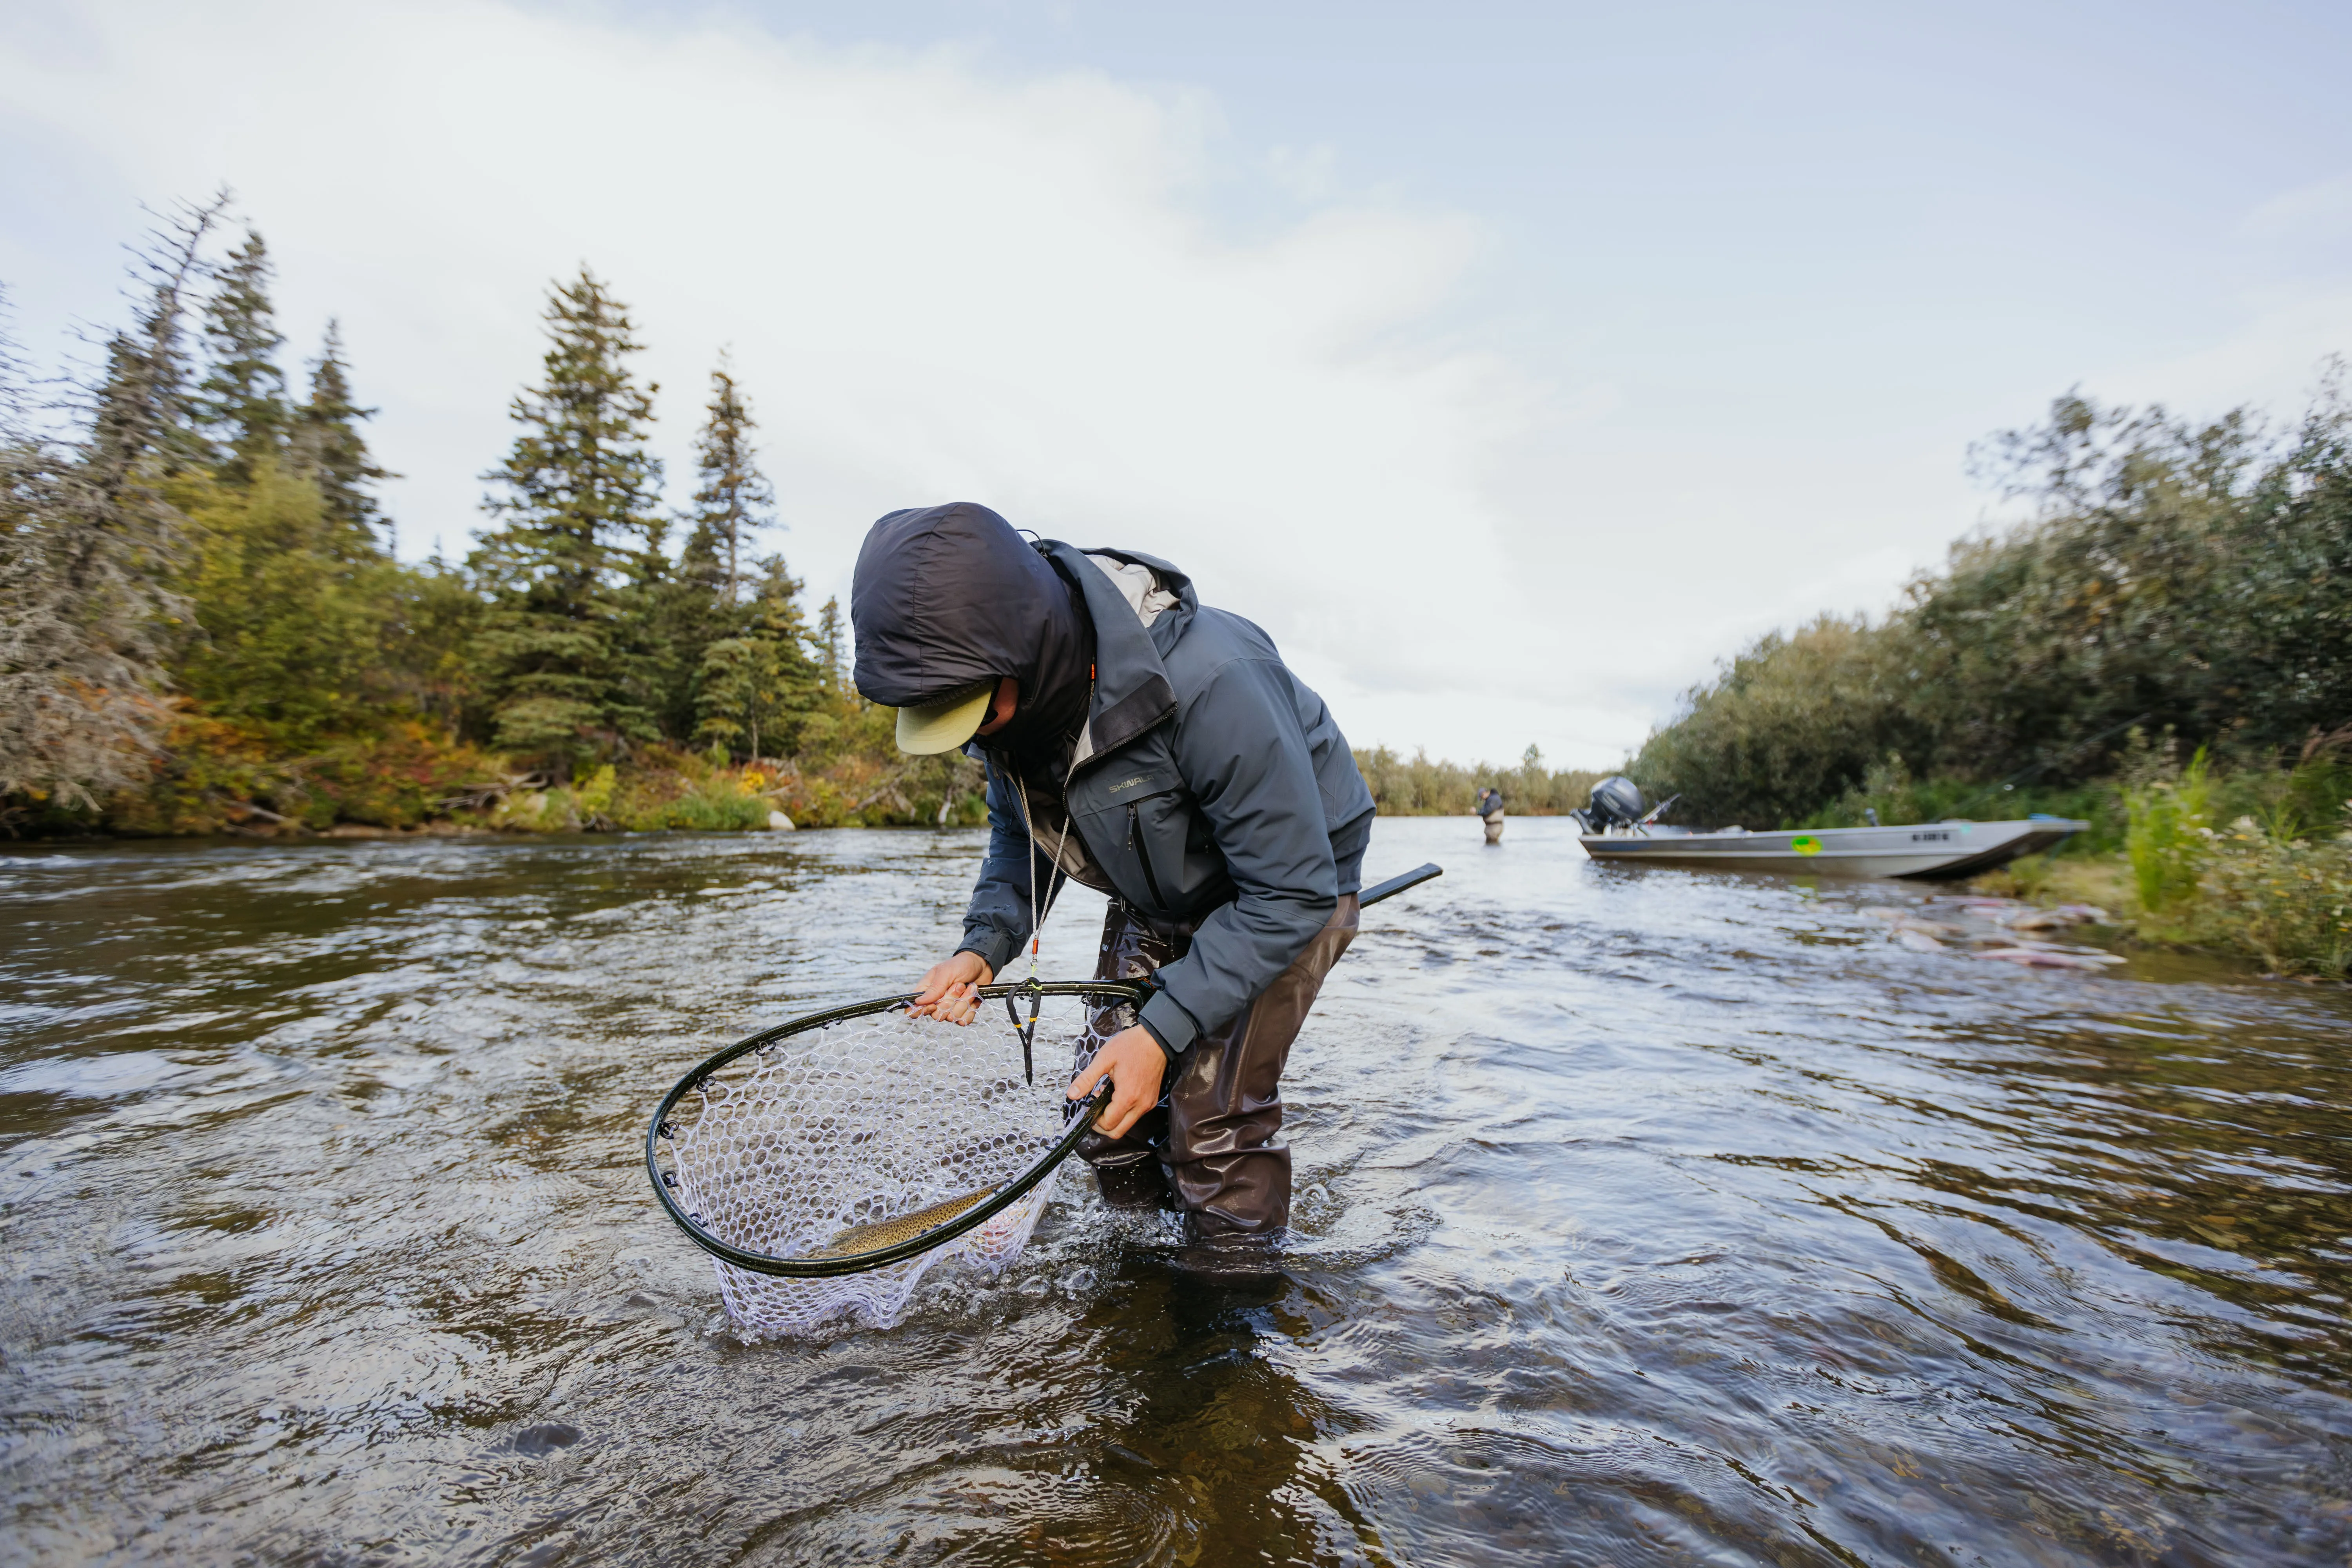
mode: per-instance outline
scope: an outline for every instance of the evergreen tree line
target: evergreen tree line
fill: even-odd
[[[874,751],[877,718],[847,689],[840,609],[828,600],[812,626],[783,559],[758,547],[776,521],[774,490],[759,465],[751,405],[723,354],[709,378],[690,501],[675,515],[662,506],[662,465],[648,450],[656,392],[630,369],[640,345],[625,308],[588,268],[549,291],[541,377],[512,401],[513,447],[486,479],[488,525],[464,562],[398,563],[376,492],[382,480],[338,331],[331,321],[297,390],[287,376],[267,245],[249,226],[228,248],[226,197],[175,212],[136,258],[130,324],[107,337],[98,372],[49,405],[69,415],[66,435],[45,427],[20,357],[0,343],[0,809],[5,819],[141,822],[140,795],[237,796],[264,820],[285,817],[263,802],[289,795],[317,822],[336,814],[311,797],[353,766],[408,775],[406,819],[429,810],[432,793],[509,763],[560,785],[583,769],[694,756],[707,766]]]
[[[840,609],[829,600],[816,629],[807,625],[782,556],[753,554],[758,532],[774,523],[774,491],[757,464],[750,405],[724,359],[712,373],[705,421],[696,438],[697,479],[677,560],[665,548],[672,520],[660,508],[661,465],[647,450],[656,386],[638,386],[626,363],[641,348],[622,303],[587,268],[550,292],[541,384],[517,396],[509,412],[520,430],[484,505],[497,525],[481,538],[466,568],[484,608],[474,640],[479,680],[467,715],[499,748],[567,770],[572,763],[624,755],[644,743],[700,742],[744,756],[793,756],[842,692]]]
[[[2147,768],[2151,752],[2170,749],[2176,766],[2200,747],[2241,767],[2317,754],[2352,742],[2352,419],[2336,364],[2295,424],[2277,430],[2248,408],[2200,425],[2158,408],[2105,407],[2078,395],[2057,399],[2045,422],[1990,437],[1971,453],[1978,472],[2007,498],[2032,502],[2030,520],[2004,533],[1962,541],[1941,570],[1916,578],[1898,608],[1880,622],[1827,615],[1794,632],[1764,636],[1685,696],[1681,714],[1649,736],[1629,771],[1655,797],[1682,795],[1674,821],[1767,827],[1858,820],[1858,802],[1883,796],[1927,801],[1940,813],[2009,816],[2025,800]]]

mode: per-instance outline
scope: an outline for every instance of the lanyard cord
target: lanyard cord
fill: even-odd
[[[1010,767],[1022,813],[1026,839],[1029,895],[1032,916],[1032,936],[1029,947],[1029,979],[1034,980],[1037,971],[1043,919],[1050,910],[1050,899],[1041,906],[1037,861],[1040,846],[1029,803],[1025,782],[1017,766]],[[1072,762],[1066,773],[1063,786],[1066,818],[1048,862],[1054,869],[1062,869],[1062,858],[1072,826],[1066,805],[1068,784],[1079,762],[1074,746]]]
[[[1024,1045],[1024,1079],[1034,1085],[1034,1037],[1043,996],[1037,980],[1043,919],[1050,910],[1050,898],[1041,904],[1037,862],[1040,846],[1032,815],[1024,779],[1017,766],[1009,765],[1024,828],[1032,925],[1027,981],[1030,998],[1029,1019],[1024,1026],[1009,994],[1004,998],[1007,1013]],[[1065,821],[1048,863],[1058,871],[1073,823],[1067,805],[1067,787],[1080,759],[1074,743],[1072,760],[1063,784]]]

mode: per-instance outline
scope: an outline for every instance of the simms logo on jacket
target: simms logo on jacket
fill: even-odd
[[[1151,782],[1150,775],[1136,775],[1108,787],[1108,793],[1113,795]]]

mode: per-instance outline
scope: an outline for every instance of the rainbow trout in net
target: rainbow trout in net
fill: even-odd
[[[657,1199],[677,1226],[716,1260],[730,1316],[755,1331],[794,1332],[835,1312],[858,1311],[880,1324],[894,1320],[926,1268],[949,1255],[1000,1268],[1021,1250],[1049,1194],[1051,1178],[1111,1100],[1108,1079],[1076,1103],[1051,1083],[1036,1089],[1021,1065],[1033,1026],[992,1025],[953,1026],[908,1016],[911,994],[875,999],[794,1019],[736,1042],[688,1072],[662,1100],[646,1132],[646,1159]],[[1079,1059],[1133,1018],[1147,991],[1118,982],[1026,982],[982,987],[982,999],[1024,998],[1034,1011],[1045,999],[1066,998],[1081,1015],[1061,1035]],[[1442,873],[1428,864],[1363,892],[1367,906]]]
[[[845,1258],[877,1251],[919,1235],[960,1215],[1000,1190],[992,1185],[888,1219],[851,1227],[837,1234],[824,1248],[809,1255],[814,1258]]]

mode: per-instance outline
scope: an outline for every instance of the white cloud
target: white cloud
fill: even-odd
[[[2301,185],[2263,199],[2249,210],[2242,227],[2249,237],[2273,244],[2313,238],[2338,243],[2352,227],[2352,176],[2340,176]]]
[[[588,260],[634,308],[656,380],[675,495],[709,365],[726,344],[757,405],[790,531],[781,542],[816,594],[843,590],[863,526],[891,506],[978,498],[1038,531],[1156,550],[1195,573],[1208,598],[1265,623],[1360,733],[1486,750],[1487,731],[1447,717],[1480,683],[1455,650],[1473,631],[1520,665],[1550,651],[1509,574],[1495,572],[1495,519],[1476,483],[1490,446],[1541,417],[1542,391],[1496,358],[1415,342],[1414,323],[1447,298],[1481,238],[1464,217],[1324,203],[1270,237],[1234,243],[1201,220],[1187,195],[1202,175],[1202,108],[1082,73],[989,80],[954,55],[842,54],[720,24],[654,34],[461,1],[412,8],[115,5],[88,9],[74,37],[0,47],[14,107],[158,196],[232,183],[279,260],[283,314],[303,331],[339,313],[387,465],[408,476],[389,496],[413,552],[437,538],[455,552],[476,523],[477,479],[505,446],[504,403],[535,370],[545,282]],[[1518,715],[1501,733],[1556,736],[1558,716]]]

